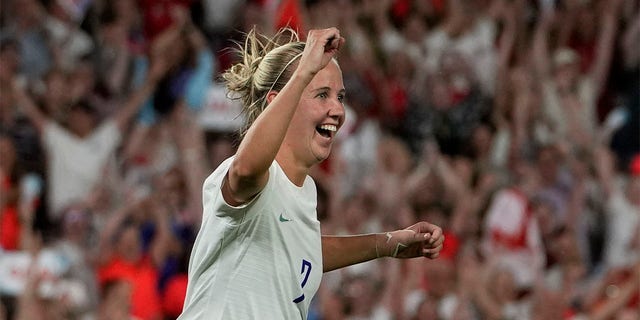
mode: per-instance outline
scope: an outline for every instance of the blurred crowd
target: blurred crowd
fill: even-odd
[[[318,189],[318,215],[325,235],[378,232],[405,227],[420,219],[442,226],[447,240],[439,259],[382,259],[327,273],[312,305],[310,319],[640,319],[640,5],[637,0],[117,0],[0,0],[0,319],[175,319],[180,313],[187,282],[188,258],[202,215],[201,191],[203,179],[239,145],[235,132],[242,117],[237,101],[227,99],[218,75],[237,59],[230,47],[252,28],[268,35],[287,25],[304,36],[309,29],[337,26],[347,41],[338,58],[345,80],[347,117],[330,158],[313,171]]]

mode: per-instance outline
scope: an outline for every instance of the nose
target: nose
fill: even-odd
[[[343,103],[336,99],[334,103],[332,103],[328,111],[328,116],[333,119],[337,121],[340,125],[343,123],[345,116],[345,109]]]

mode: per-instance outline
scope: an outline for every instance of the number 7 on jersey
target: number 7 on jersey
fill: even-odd
[[[301,287],[304,288],[309,277],[312,267],[312,263],[304,259],[302,261],[302,265],[301,274],[305,274],[303,279],[301,283]],[[304,292],[302,295],[292,301],[295,303],[299,303],[305,299]]]

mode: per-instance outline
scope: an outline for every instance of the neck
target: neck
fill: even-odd
[[[293,153],[289,152],[279,152],[276,156],[276,160],[282,169],[289,180],[297,186],[301,187],[303,184],[310,170],[310,166],[304,164],[294,158]]]

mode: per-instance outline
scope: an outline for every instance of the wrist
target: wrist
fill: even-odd
[[[391,256],[391,253],[389,249],[389,243],[392,237],[390,232],[387,232],[383,233],[376,233],[375,236],[375,248],[376,258],[387,257]]]
[[[384,235],[380,233],[376,233],[375,235],[374,233],[375,241],[375,250],[376,258],[381,258],[380,249],[381,243],[380,245],[381,240],[381,236]]]
[[[300,81],[305,84],[305,86],[312,81],[312,80],[315,75],[316,74],[311,71],[307,70],[304,70],[298,67],[294,72],[292,76],[292,80],[293,79]]]

